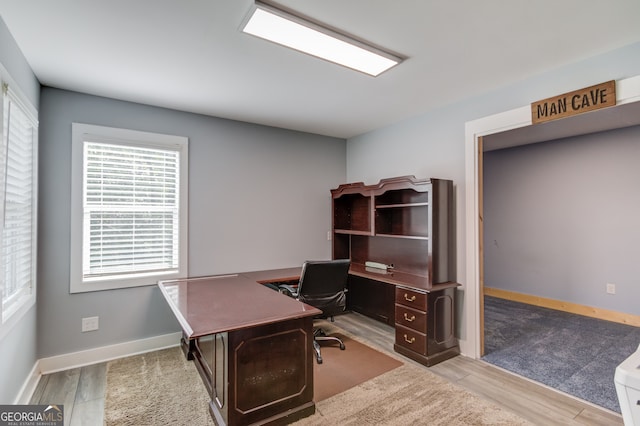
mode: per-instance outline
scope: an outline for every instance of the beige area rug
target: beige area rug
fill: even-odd
[[[315,425],[448,425],[529,425],[526,421],[490,402],[484,400],[420,367],[406,363],[398,367],[338,394],[316,403],[316,414],[294,423],[298,426]],[[208,395],[193,363],[186,360],[178,347],[108,362],[107,368],[107,388],[105,404],[105,426],[180,425],[214,425],[208,411]],[[344,335],[348,334],[339,330]]]
[[[407,362],[401,366],[325,400],[316,401],[316,413],[292,424],[296,426],[347,425],[359,426],[363,425],[388,426],[402,425],[455,426],[487,425],[506,426],[531,425],[526,420],[447,381],[424,368]],[[327,322],[321,326],[329,334],[342,334],[360,342],[366,344],[362,339],[344,331],[332,323]],[[405,358],[395,353],[390,353],[395,358],[405,361]]]
[[[204,417],[208,416],[208,398],[203,384],[192,362],[187,362],[179,347],[126,358],[110,362],[107,367],[107,395],[105,412],[108,425],[167,424],[181,418],[184,412],[198,413],[199,424],[209,424]],[[328,345],[322,344],[323,364],[317,364],[314,360],[314,401],[320,401],[328,398],[402,365],[401,361],[350,338],[344,334],[331,332],[331,335],[342,337],[347,349],[341,350],[332,342]],[[183,398],[188,402],[188,406],[178,411],[173,409],[174,405],[183,404]],[[179,394],[179,400],[173,399]]]
[[[316,403],[316,413],[293,424],[299,426],[326,425],[377,425],[427,425],[431,426],[442,425],[499,425],[510,426],[531,424],[517,416],[454,385],[426,370],[409,364],[402,366],[328,399]]]
[[[107,426],[206,425],[214,425],[208,410],[209,397],[193,362],[187,361],[180,348],[176,347],[108,362],[104,422]]]

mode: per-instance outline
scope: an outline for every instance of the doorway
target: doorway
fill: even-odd
[[[590,113],[532,126],[529,105],[520,108],[469,122],[465,126],[466,192],[466,278],[464,320],[467,336],[461,343],[462,352],[477,359],[481,357],[484,351],[484,313],[482,309],[483,291],[482,277],[483,273],[482,220],[482,154],[485,150],[502,148],[592,133],[640,124],[640,75],[616,82],[617,94],[616,106]]]

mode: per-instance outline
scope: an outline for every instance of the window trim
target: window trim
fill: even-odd
[[[38,111],[24,94],[12,78],[4,66],[0,63],[0,87],[2,91],[0,98],[0,138],[4,133],[4,96],[8,97],[11,102],[19,106],[33,126],[32,167],[32,178],[33,182],[32,195],[32,230],[31,279],[32,283],[30,294],[22,298],[21,302],[11,309],[9,316],[5,319],[1,299],[0,303],[0,341],[6,336],[36,304],[37,294],[37,270],[38,212],[38,155],[39,133]],[[0,281],[0,292],[3,285]]]
[[[79,123],[72,123],[72,150],[70,236],[70,293],[77,293],[154,285],[160,280],[188,277],[188,138],[185,137]],[[180,178],[179,189],[179,259],[177,272],[145,273],[83,280],[83,188],[85,168],[83,151],[86,135],[94,142],[100,142],[166,149],[175,149],[179,154],[179,174]]]

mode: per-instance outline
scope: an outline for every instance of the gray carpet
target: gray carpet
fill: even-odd
[[[640,328],[591,318],[487,296],[485,300],[485,355],[482,359],[490,363],[613,411],[620,413],[614,382],[615,368],[638,348],[640,341]]]

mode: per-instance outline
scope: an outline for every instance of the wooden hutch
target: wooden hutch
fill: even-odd
[[[394,326],[396,335],[394,348],[397,352],[428,366],[457,355],[460,349],[455,334],[455,289],[459,284],[455,282],[455,254],[453,194],[453,181],[438,179],[416,179],[413,175],[386,179],[374,185],[359,183],[344,184],[332,190],[333,232],[332,258],[350,258],[351,263],[347,301],[349,309]]]

